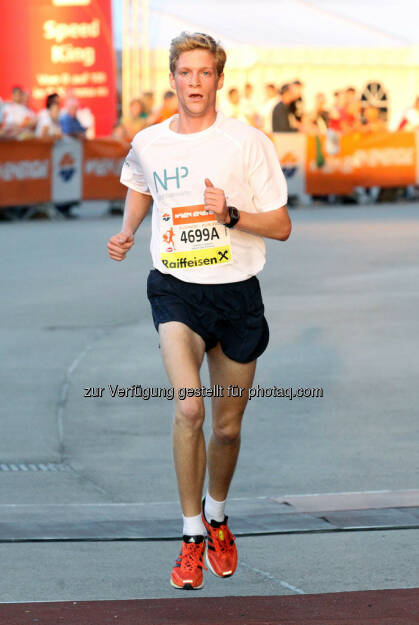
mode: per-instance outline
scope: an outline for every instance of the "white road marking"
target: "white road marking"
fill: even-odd
[[[274,576],[267,572],[255,567],[249,565],[241,561],[238,566],[242,566],[250,570],[260,574],[270,580],[279,582],[280,585],[298,594],[306,594],[305,591],[279,578]]]
[[[64,410],[67,404],[69,388],[70,387],[72,375],[80,363],[89,351],[94,347],[98,340],[102,338],[107,333],[102,329],[96,331],[96,335],[94,337],[78,354],[74,359],[68,368],[66,374],[64,381],[62,385],[58,402],[56,418],[57,420],[57,424],[59,441],[60,447],[63,443],[64,439],[64,429],[63,418]]]

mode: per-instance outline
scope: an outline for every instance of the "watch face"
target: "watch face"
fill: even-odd
[[[240,216],[240,214],[237,208],[229,205],[228,210],[229,210],[230,222],[225,225],[229,228],[231,228],[235,226],[239,220]]]

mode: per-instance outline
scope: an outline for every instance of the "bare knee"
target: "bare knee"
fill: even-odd
[[[240,439],[241,426],[241,422],[239,418],[237,418],[231,421],[227,421],[213,426],[213,434],[217,441],[221,443],[228,444],[234,443]]]
[[[191,430],[196,430],[201,428],[204,420],[204,405],[202,399],[195,397],[189,397],[179,401],[176,408],[175,423],[180,426]]]

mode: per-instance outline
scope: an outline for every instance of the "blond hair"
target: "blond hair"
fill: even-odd
[[[169,62],[171,74],[174,74],[176,69],[176,63],[180,55],[184,52],[200,49],[207,50],[213,54],[215,58],[215,62],[218,76],[222,74],[226,60],[226,53],[220,42],[216,42],[210,35],[196,32],[194,33],[183,31],[180,35],[171,41]]]

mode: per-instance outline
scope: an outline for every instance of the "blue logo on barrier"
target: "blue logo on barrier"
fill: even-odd
[[[295,174],[298,168],[298,161],[295,155],[290,152],[288,152],[280,159],[281,163],[281,167],[286,178],[292,178]]]
[[[66,182],[70,181],[75,173],[76,169],[74,166],[75,161],[70,153],[64,154],[59,163],[59,176]]]

